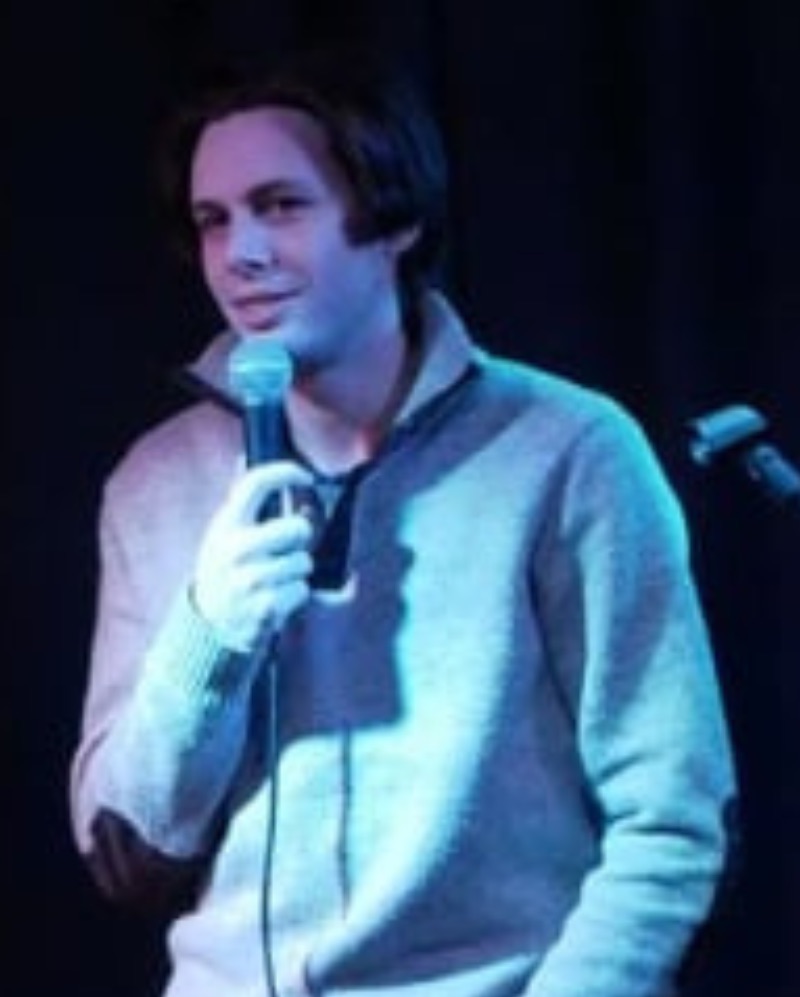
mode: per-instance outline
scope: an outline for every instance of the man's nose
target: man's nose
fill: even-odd
[[[253,218],[243,218],[235,221],[231,228],[228,249],[228,257],[231,267],[248,271],[266,269],[273,265],[275,260],[274,236],[268,226]]]

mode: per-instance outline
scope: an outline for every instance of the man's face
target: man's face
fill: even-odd
[[[203,130],[195,150],[190,179],[191,207],[198,235],[203,274],[209,290],[230,326],[244,333],[275,336],[308,371],[358,359],[359,348],[367,337],[397,332],[396,263],[401,239],[383,239],[356,245],[348,237],[347,226],[354,209],[351,188],[331,153],[322,127],[305,112],[281,107],[265,107],[236,113],[212,123]]]

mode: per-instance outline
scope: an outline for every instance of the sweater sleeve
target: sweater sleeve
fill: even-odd
[[[137,894],[137,877],[148,878],[155,868],[181,868],[210,850],[224,816],[224,805],[240,761],[246,736],[251,686],[259,664],[256,658],[234,654],[220,645],[193,605],[185,583],[175,584],[179,569],[158,557],[147,545],[162,546],[167,532],[152,520],[139,524],[123,494],[112,486],[106,493],[100,523],[101,564],[98,609],[80,743],[72,767],[71,804],[77,842],[104,889],[111,894]]]
[[[709,641],[692,577],[682,512],[637,424],[612,406],[607,418],[595,424],[575,443],[553,499],[554,514],[537,554],[537,570],[550,658],[573,715],[588,796],[596,811],[600,833],[599,861],[586,878],[574,909],[525,991],[526,997],[664,997],[673,993],[677,971],[696,930],[708,914],[727,855],[726,817],[731,813],[734,783],[727,731]]]

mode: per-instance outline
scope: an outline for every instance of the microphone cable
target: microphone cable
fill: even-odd
[[[272,880],[277,833],[277,821],[279,790],[279,770],[278,761],[280,748],[278,703],[280,693],[278,648],[279,636],[277,632],[270,636],[266,657],[267,681],[267,715],[264,772],[268,785],[266,792],[267,815],[261,876],[260,905],[260,922],[263,964],[268,997],[280,997],[274,965],[271,908]]]

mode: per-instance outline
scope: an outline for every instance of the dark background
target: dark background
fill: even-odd
[[[442,123],[453,161],[452,292],[486,345],[598,386],[622,399],[642,420],[685,505],[693,537],[697,573],[715,641],[742,784],[744,848],[738,883],[704,944],[692,991],[705,997],[800,997],[800,615],[795,572],[800,543],[797,512],[776,508],[735,469],[700,470],[687,456],[685,421],[734,401],[754,405],[770,419],[773,437],[788,456],[800,456],[797,392],[800,316],[800,11],[795,1],[642,0],[628,4],[587,0],[420,0],[281,2],[242,0],[74,0],[70,3],[12,1],[3,14],[2,163],[11,173],[4,220],[3,453],[2,517],[8,648],[2,668],[2,956],[0,989],[11,997],[153,997],[162,967],[154,928],[110,908],[98,898],[74,852],[66,812],[66,772],[77,735],[93,601],[96,507],[100,483],[125,443],[180,402],[165,373],[214,332],[217,323],[196,283],[173,265],[156,217],[150,168],[155,127],[170,100],[207,61],[233,57],[253,66],[291,41],[364,36],[409,60]]]

